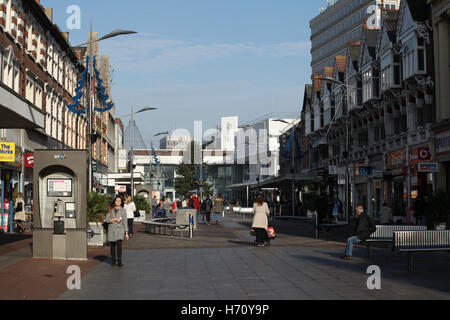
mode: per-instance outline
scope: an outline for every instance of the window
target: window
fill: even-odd
[[[13,89],[18,93],[20,93],[20,70],[19,66],[15,65],[14,68],[14,78]]]
[[[363,84],[362,82],[363,90],[363,103],[373,98],[373,90],[372,81],[373,81],[372,77],[372,73],[370,69],[363,73]]]
[[[38,84],[36,84],[35,98],[35,102],[34,104],[40,109],[42,109],[42,104],[43,94],[42,96],[43,90],[42,85]]]
[[[415,74],[416,72],[416,68],[415,51],[416,53],[415,39],[413,36],[412,38],[405,42],[405,44],[403,48],[403,71],[404,79],[408,78]]]
[[[33,105],[34,103],[34,80],[32,79],[27,75],[26,78],[26,85],[25,98],[31,102]]]

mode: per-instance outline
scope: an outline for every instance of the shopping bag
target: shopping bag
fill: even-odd
[[[268,238],[271,239],[275,239],[276,237],[276,233],[274,227],[269,227],[267,230],[268,234]]]

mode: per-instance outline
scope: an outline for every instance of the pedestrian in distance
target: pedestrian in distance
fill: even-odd
[[[129,233],[129,237],[132,238],[133,236],[134,215],[134,212],[137,210],[135,204],[132,199],[130,195],[126,194],[128,195],[125,195],[125,202],[124,209],[126,210],[127,216],[128,227]]]
[[[268,232],[267,234],[268,224],[268,218],[270,214],[270,210],[262,195],[259,195],[256,201],[253,206],[253,212],[254,216],[253,219],[252,228],[255,232],[256,236],[255,246],[262,247],[269,245]]]
[[[207,224],[210,225],[211,223],[211,213],[213,206],[213,205],[212,201],[209,196],[207,196],[205,201],[204,202],[206,218]]]
[[[127,220],[127,211],[123,208],[124,204],[121,197],[117,196],[113,201],[111,209],[106,216],[105,221],[108,225],[107,239],[110,244],[112,261],[112,266],[116,266],[122,267],[122,244],[124,239],[129,240]]]
[[[25,228],[23,224],[23,223],[26,219],[25,214],[25,206],[24,197],[23,193],[18,193],[18,195],[16,199],[14,208],[15,212],[14,219],[18,228],[18,233],[22,233],[25,232]]]
[[[418,225],[422,225],[423,223],[423,219],[426,214],[427,209],[428,205],[427,201],[423,199],[422,195],[421,197],[416,200],[413,206],[414,212],[414,216],[416,220],[416,224]]]
[[[206,208],[205,203],[206,199],[204,196],[202,200],[201,198],[200,207],[201,210],[200,210],[202,217],[202,221],[205,222],[206,210]]]
[[[384,202],[381,210],[380,211],[380,224],[383,225],[389,225],[393,223],[392,209],[389,206],[388,208],[387,202]]]
[[[152,201],[151,199],[152,209],[152,216],[155,217],[158,204],[158,200],[157,200],[156,196],[153,196]]]
[[[220,220],[220,217],[224,210],[224,202],[222,198],[220,193],[218,193],[214,201],[214,206],[215,220],[216,224],[219,224]]]
[[[173,201],[171,206],[171,210],[173,214],[176,214],[178,206],[178,202],[177,201]]]
[[[323,195],[319,197],[318,196],[316,203],[316,208],[318,219],[318,223],[319,225],[323,224],[328,212],[328,203],[327,198]]]
[[[199,198],[198,198],[196,193],[194,193],[191,198],[191,204],[190,206],[196,210],[196,221],[199,221],[200,210],[201,210],[200,206],[200,202]]]
[[[190,200],[188,196],[185,196],[182,202],[182,208],[188,208],[189,204],[189,200]]]
[[[365,213],[363,205],[358,205],[356,209],[356,217],[351,221],[350,228],[351,235],[348,239],[345,254],[341,259],[346,260],[352,260],[353,254],[353,250],[354,244],[359,243],[368,239],[372,233],[376,232],[376,226],[373,220]]]

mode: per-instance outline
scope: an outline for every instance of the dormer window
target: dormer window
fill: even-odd
[[[403,74],[405,79],[413,76],[417,74],[424,74],[426,71],[425,43],[424,39],[413,36],[405,42],[402,50],[403,56]]]

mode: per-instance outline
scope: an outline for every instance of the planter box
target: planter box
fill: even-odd
[[[146,220],[146,215],[145,210],[141,210],[139,211],[140,213],[140,217],[136,218],[134,218],[134,222],[142,222]]]
[[[94,234],[94,238],[88,239],[88,246],[93,246],[102,247],[106,241],[106,236],[104,228],[103,229],[102,223],[90,222],[89,223],[89,229],[93,230]]]

